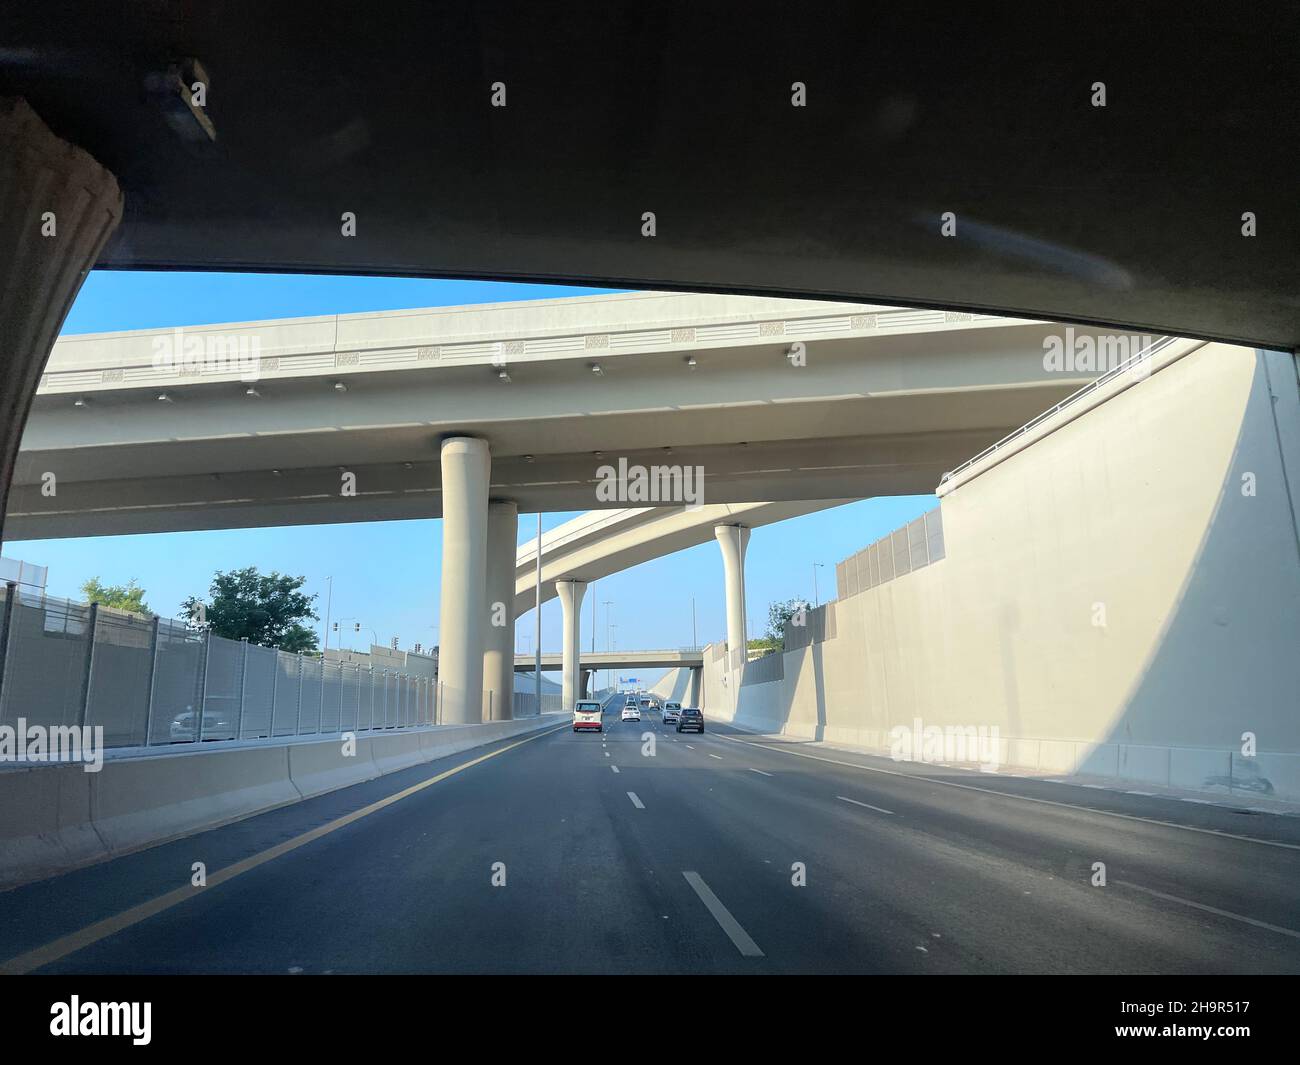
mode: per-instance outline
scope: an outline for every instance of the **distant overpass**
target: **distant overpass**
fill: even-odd
[[[579,668],[584,670],[645,668],[700,668],[703,664],[703,649],[694,649],[594,652],[582,652],[579,656]],[[541,656],[542,670],[560,670],[563,666],[563,655],[556,653],[549,653]],[[515,673],[532,672],[535,666],[535,658],[531,655],[515,655]]]

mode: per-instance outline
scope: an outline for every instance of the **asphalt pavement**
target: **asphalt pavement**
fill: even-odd
[[[612,698],[604,732],[574,734],[564,718],[550,731],[481,748],[0,895],[0,969],[49,972],[390,973],[1177,973],[1300,972],[1300,819],[918,765],[767,738],[708,722],[704,735],[679,734],[653,711],[639,723],[618,721],[621,697]],[[195,863],[202,863],[208,886],[193,886]]]

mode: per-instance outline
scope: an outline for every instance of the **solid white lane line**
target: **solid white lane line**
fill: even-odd
[[[763,957],[764,953],[702,879],[698,873],[693,871],[683,871],[683,876],[742,955],[748,957]]]
[[[611,765],[611,768],[614,773],[620,773],[619,767],[615,765]]]
[[[628,791],[627,794],[636,809],[645,809],[644,805],[635,792]]]
[[[721,733],[714,733],[723,739],[793,756],[806,758],[874,773],[904,778],[941,786],[971,791],[1126,820],[1150,824],[1267,846],[1300,851],[1300,844],[1258,838],[1212,829],[1197,827],[1164,820],[1103,810],[1078,804],[1029,796],[929,777],[918,774],[893,771],[784,749],[780,747],[740,739]],[[1102,788],[1098,785],[1071,785],[1076,786]]]
[[[606,757],[610,757],[610,755],[608,751],[607,750],[604,752],[604,756]]]
[[[894,815],[894,812],[857,800],[843,796],[836,796],[840,800],[885,814]]]
[[[748,767],[750,772],[754,772],[767,777],[771,777],[773,774],[757,769],[753,767]]]
[[[709,757],[719,760],[722,760],[721,757],[711,753],[708,754]]]
[[[1300,939],[1300,931],[1290,929],[1203,904],[1164,893],[1129,882],[1117,880],[1114,883],[1148,894],[1161,899],[1221,916],[1297,939]]]

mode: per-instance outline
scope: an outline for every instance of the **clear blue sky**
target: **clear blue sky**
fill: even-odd
[[[429,520],[5,543],[4,555],[49,567],[49,593],[73,598],[89,576],[114,585],[136,579],[146,588],[148,606],[162,614],[177,613],[184,597],[205,594],[214,571],[250,566],[307,576],[306,592],[317,593],[323,628],[329,575],[333,575],[332,618],[358,618],[364,627],[360,636],[344,633],[344,646],[366,646],[372,628],[381,644],[397,634],[403,647],[437,643],[441,522]],[[608,290],[503,283],[333,276],[106,272],[92,272],[65,323],[66,334],[584,295]],[[608,577],[588,589],[583,612],[583,643],[590,647],[592,602],[597,602],[596,646],[604,650],[612,620],[616,648],[665,648],[692,642],[692,596],[700,643],[725,638],[722,566],[718,546],[711,542]],[[814,562],[821,600],[834,596],[834,563],[935,505],[933,495],[868,500],[756,530],[748,550],[747,581],[751,636],[765,629],[768,602],[798,597],[812,600]],[[558,650],[561,638],[558,600],[543,607],[543,649]],[[518,621],[517,649],[531,653],[534,621],[531,611]],[[532,539],[536,528],[534,515],[520,515],[520,540]],[[549,529],[576,515],[545,514],[542,527]]]

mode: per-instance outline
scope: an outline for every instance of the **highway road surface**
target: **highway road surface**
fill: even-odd
[[[712,723],[702,737],[664,729],[656,712],[638,724],[617,721],[622,699],[614,696],[603,734],[574,734],[563,717],[554,730],[491,745],[0,895],[0,953],[5,971],[175,973],[475,972],[486,973],[1300,973],[1300,818],[891,761],[797,742],[768,740]],[[190,883],[201,861],[208,886]]]

